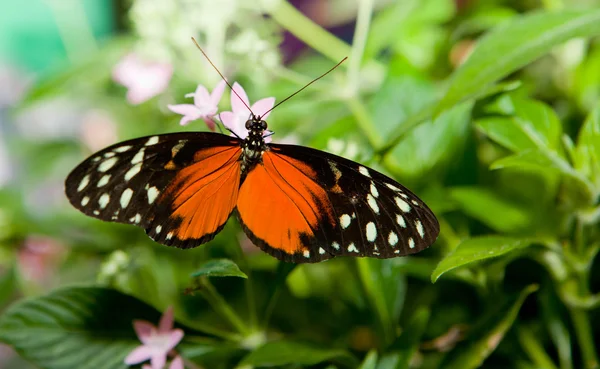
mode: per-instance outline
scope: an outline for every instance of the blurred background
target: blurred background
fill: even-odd
[[[179,116],[166,109],[168,104],[190,103],[184,96],[203,83],[210,91],[220,80],[189,39],[194,36],[226,77],[243,85],[252,102],[272,95],[279,101],[334,65],[342,43],[356,43],[357,15],[362,7],[371,6],[372,22],[362,32],[366,43],[359,73],[346,75],[346,69],[354,70],[352,57],[345,65],[274,111],[268,123],[276,142],[297,143],[332,152],[373,167],[399,180],[423,198],[441,219],[442,232],[436,244],[418,256],[387,261],[359,262],[343,259],[293,269],[276,303],[266,337],[292,337],[345,349],[361,360],[374,349],[383,357],[403,329],[411,329],[415,316],[423,317],[409,362],[411,367],[444,367],[444,358],[490,310],[500,297],[511,296],[535,282],[540,298],[528,298],[519,313],[498,336],[499,349],[485,355],[487,367],[538,368],[549,360],[557,368],[585,367],[569,313],[553,270],[531,252],[523,250],[492,262],[446,274],[433,285],[430,278],[438,262],[466,238],[490,234],[550,238],[559,247],[573,237],[570,220],[583,199],[570,196],[559,178],[520,171],[489,171],[489,165],[511,151],[488,136],[481,119],[502,114],[509,99],[534,99],[554,111],[565,135],[575,141],[582,124],[600,100],[600,45],[597,39],[573,39],[508,77],[520,85],[493,93],[476,103],[457,104],[450,117],[426,122],[390,149],[382,150],[382,143],[395,129],[437,99],[449,76],[465,61],[480,37],[492,29],[531,12],[570,8],[599,9],[600,0],[409,0],[395,1],[297,0],[268,15],[259,9],[269,2],[189,0],[25,0],[0,2],[0,312],[21,299],[43,295],[58,287],[80,282],[108,286],[133,295],[161,310],[174,304],[178,320],[220,325],[220,318],[197,294],[184,292],[195,287],[191,274],[205,261],[217,257],[235,260],[252,282],[224,279],[214,285],[245,320],[254,320],[252,309],[262,310],[270,301],[268,282],[278,270],[278,262],[251,244],[234,220],[208,245],[189,251],[174,250],[154,243],[138,228],[97,221],[80,214],[69,205],[62,186],[67,175],[85,157],[117,141],[157,133],[210,129],[201,119],[182,128]],[[302,14],[338,38],[323,38],[321,52],[304,44],[293,22]],[[35,368],[6,345],[0,345],[0,368]],[[600,270],[595,252],[589,251],[590,294],[599,292]],[[600,343],[597,302],[589,305],[591,334]],[[239,352],[216,360],[198,364],[233,368]],[[230,109],[227,90],[221,102],[221,111]],[[588,231],[586,238],[597,246],[597,231]],[[516,318],[520,325],[505,333]]]

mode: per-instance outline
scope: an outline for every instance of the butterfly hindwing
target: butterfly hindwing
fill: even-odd
[[[365,256],[387,258],[415,253],[424,249],[434,242],[439,232],[439,224],[430,209],[414,194],[392,179],[378,172],[337,156],[302,146],[272,144],[263,157],[263,161],[249,173],[241,187],[238,202],[238,215],[245,231],[251,239],[265,251],[284,261],[300,263],[321,261],[339,255]],[[261,194],[260,188],[268,188]]]
[[[240,177],[238,159],[241,152],[239,140],[220,134],[201,132],[187,132],[144,137],[122,142],[109,147],[96,153],[84,161],[69,174],[65,184],[67,197],[73,206],[87,215],[103,220],[131,224],[144,228],[151,237],[161,243],[181,247],[193,247],[209,240],[224,224],[236,204],[231,197],[237,195],[236,177]],[[202,215],[202,208],[190,215],[190,209],[196,205],[211,209],[212,223],[199,224],[198,214]],[[217,203],[206,202],[205,197],[197,197],[197,193],[205,195],[208,190]],[[223,175],[231,176],[233,180],[223,187]]]

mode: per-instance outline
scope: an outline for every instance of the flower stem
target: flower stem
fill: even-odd
[[[591,324],[587,312],[583,309],[572,307],[570,307],[569,310],[573,323],[575,331],[579,344],[584,363],[583,368],[590,369],[598,369],[598,360],[595,346],[592,332],[590,328]]]
[[[202,287],[200,291],[204,297],[219,314],[224,318],[240,333],[245,336],[249,335],[250,331],[237,314],[226,301],[217,291],[207,278],[202,278],[201,281]]]
[[[384,139],[378,132],[366,106],[358,97],[350,97],[344,101],[346,101],[348,107],[356,119],[358,125],[369,141],[372,147],[377,148],[384,144]]]
[[[321,27],[305,16],[287,1],[278,1],[276,6],[270,9],[265,9],[268,14],[280,25],[305,43],[333,61],[337,62],[346,56],[350,54],[350,46]]]
[[[373,0],[360,0],[359,4],[357,17],[351,53],[349,61],[347,76],[347,85],[351,92],[351,96],[355,96],[357,93],[360,81],[360,68],[361,66],[370,25],[373,9]]]

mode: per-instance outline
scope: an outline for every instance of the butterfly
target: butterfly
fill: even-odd
[[[343,255],[387,258],[411,254],[425,249],[435,241],[439,232],[439,224],[433,212],[415,195],[396,181],[374,170],[336,155],[303,146],[265,143],[266,122],[253,114],[246,124],[248,136],[244,139],[211,132],[192,132],[165,134],[139,138],[118,143],[96,153],[84,161],[68,175],[65,185],[67,197],[73,206],[85,214],[102,220],[130,224],[144,228],[147,234],[158,243],[185,249],[198,246],[212,239],[224,226],[231,214],[235,213],[244,231],[251,241],[264,251],[282,261],[298,263],[312,263]]]

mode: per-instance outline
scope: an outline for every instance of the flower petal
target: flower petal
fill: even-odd
[[[169,367],[169,369],[184,369],[184,364],[183,360],[181,356],[176,356],[172,361]]]
[[[210,117],[204,117],[203,119],[210,131],[215,131],[216,127],[215,121]]]
[[[133,320],[133,326],[136,333],[141,342],[145,344],[148,342],[148,338],[157,331],[154,325],[147,321],[141,320]]]
[[[168,105],[168,109],[178,114],[187,115],[195,115],[199,114],[199,110],[195,105],[189,104],[180,104],[176,105]]]
[[[235,121],[235,114],[232,112],[228,111],[224,111],[220,113],[219,112],[218,116],[223,125],[230,130],[234,131],[235,133],[234,127],[235,129],[235,124],[234,119]],[[236,134],[238,133],[237,131]]]
[[[269,98],[264,98],[260,100],[259,100],[251,106],[253,113],[261,117],[261,119],[266,120],[270,113],[264,114],[264,113],[273,108],[275,102],[275,98],[273,97],[267,97]]]
[[[167,353],[164,353],[160,352],[162,353],[157,353],[152,356],[150,360],[151,360],[151,365],[152,369],[164,369],[164,367],[166,363],[166,359]]]
[[[199,84],[194,94],[194,105],[199,106],[205,105],[210,103],[210,96],[208,90],[203,85]]]
[[[147,360],[151,358],[153,354],[153,350],[150,347],[142,345],[143,346],[139,346],[130,353],[127,356],[124,360],[124,363],[128,365],[132,365],[140,363]]]
[[[172,329],[174,320],[173,315],[173,307],[169,306],[165,311],[162,316],[159,323],[158,330],[159,333],[170,333],[171,329]]]
[[[231,93],[231,102],[232,110],[235,114],[241,111],[248,111],[246,105],[248,106],[250,105],[248,97],[245,91],[241,85],[235,82],[233,86],[233,89]],[[243,102],[239,99],[242,98]]]
[[[174,348],[182,339],[184,336],[184,331],[181,329],[174,329],[174,330],[170,332],[169,337],[168,345],[166,350],[167,352]]]
[[[221,80],[215,87],[212,92],[210,96],[210,100],[213,105],[217,106],[223,94],[226,84],[224,80]]]

